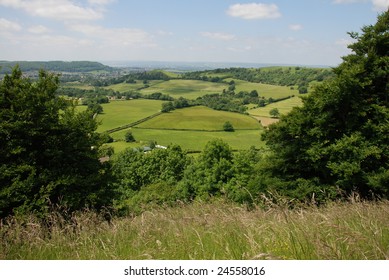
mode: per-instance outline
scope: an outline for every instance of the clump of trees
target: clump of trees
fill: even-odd
[[[170,80],[170,78],[165,72],[158,70],[154,70],[150,71],[135,71],[126,75],[121,76],[119,77],[115,77],[103,80],[99,79],[93,79],[90,81],[91,85],[96,86],[107,86],[115,84],[124,83],[136,83],[137,80],[143,81],[143,85],[138,89],[144,88],[149,86],[146,84],[151,80],[166,80],[164,81]]]
[[[258,197],[255,188],[251,188],[249,184],[256,165],[260,159],[259,152],[254,148],[234,154],[230,146],[219,138],[208,143],[199,157],[195,158],[189,156],[177,145],[170,146],[166,149],[155,149],[151,152],[146,154],[135,149],[128,149],[117,156],[113,163],[113,174],[115,178],[115,184],[120,195],[117,206],[123,212],[137,212],[150,205],[174,205],[177,201],[188,202],[199,199],[205,200],[222,196],[234,201],[242,203],[253,203],[257,201],[253,197]]]
[[[127,131],[125,135],[125,141],[128,142],[134,142],[136,141],[134,137],[132,132],[131,131]]]
[[[351,54],[343,58],[343,63],[334,69],[335,78],[320,85],[307,97],[303,98],[303,106],[295,109],[276,124],[271,126],[263,137],[271,151],[267,164],[261,172],[267,175],[267,183],[272,182],[266,186],[266,179],[258,183],[265,189],[276,188],[289,195],[301,197],[313,195],[333,197],[340,194],[349,194],[354,191],[367,198],[389,196],[389,79],[389,44],[389,11],[379,16],[376,25],[362,27],[362,33],[349,33],[356,42],[350,45]]]
[[[99,135],[95,132],[97,125],[90,111],[77,112],[70,102],[58,97],[56,93],[59,83],[58,76],[41,71],[36,82],[24,77],[20,69],[16,66],[10,75],[6,75],[0,84],[0,217],[18,213],[35,212],[43,214],[49,212],[52,206],[60,204],[70,210],[81,209],[85,207],[98,208],[105,206],[109,206],[112,202],[113,193],[107,182],[109,171],[108,166],[100,164],[98,152],[102,142]]]

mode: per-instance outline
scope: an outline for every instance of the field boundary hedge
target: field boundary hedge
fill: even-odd
[[[162,112],[159,112],[144,118],[136,121],[129,124],[128,124],[118,127],[104,131],[107,133],[111,133],[126,129],[132,127],[133,127],[139,124],[149,120],[162,114]]]

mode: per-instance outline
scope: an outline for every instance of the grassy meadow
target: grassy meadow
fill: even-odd
[[[287,259],[308,260],[312,259],[323,260],[389,260],[389,202],[363,202],[333,203],[319,208],[315,206],[306,206],[293,210],[289,210],[281,206],[270,205],[270,207],[253,209],[249,211],[243,207],[219,201],[204,203],[198,202],[188,205],[178,205],[172,208],[156,208],[134,217],[113,218],[110,224],[93,212],[85,211],[74,215],[67,221],[54,212],[49,218],[52,225],[49,229],[34,217],[12,218],[3,222],[0,228],[0,259],[68,259],[72,260],[97,259],[132,259],[181,259],[185,260],[198,259]]]
[[[171,80],[152,85],[149,87],[140,91],[143,94],[151,94],[155,92],[160,92],[164,94],[167,94],[175,98],[183,97],[189,99],[195,99],[198,97],[208,94],[220,93],[229,86],[221,83],[214,83],[205,81],[191,80],[184,80],[178,79],[176,80]]]
[[[98,128],[98,131],[101,132],[117,127],[131,123],[149,116],[159,112],[161,108],[162,101],[156,100],[134,99],[135,100],[116,101],[112,101],[106,104],[102,104],[104,110],[102,114],[99,114],[97,120],[101,122]]]
[[[136,147],[141,146],[149,141],[154,140],[160,145],[167,146],[171,144],[179,144],[184,150],[195,151],[202,151],[207,143],[208,142],[215,139],[221,139],[230,145],[233,149],[238,150],[248,149],[252,146],[259,148],[265,145],[260,136],[262,130],[238,130],[234,132],[226,132],[222,131],[218,132],[196,131],[169,130],[159,129],[152,129],[130,128],[131,131],[137,142],[138,143],[128,143],[124,142],[124,136],[127,130],[118,131],[111,134],[113,138],[120,141],[109,144],[113,146],[116,153],[122,151],[128,147]]]
[[[207,142],[216,138],[221,139],[228,143],[232,148],[237,150],[246,149],[252,146],[262,147],[263,143],[260,139],[260,135],[262,128],[257,120],[249,116],[236,113],[213,110],[203,106],[197,106],[177,110],[157,116],[130,129],[133,135],[138,143],[125,143],[124,140],[127,130],[116,131],[110,135],[115,139],[119,141],[112,144],[116,152],[122,151],[127,147],[139,146],[152,140],[157,141],[158,144],[166,146],[173,144],[179,144],[183,149],[199,151],[203,149]],[[223,131],[223,124],[228,120],[235,128],[235,132],[227,132]]]
[[[234,80],[236,88],[235,92],[245,91],[249,92],[253,90],[257,90],[259,96],[267,98],[271,98],[270,97],[274,99],[287,97],[293,95],[298,95],[298,90],[294,89],[293,90],[288,87],[284,86],[280,86],[265,84],[249,82],[241,80],[228,78],[229,79],[224,79],[227,81]]]
[[[249,109],[248,112],[250,115],[257,116],[266,117],[270,117],[269,111],[273,109],[273,108],[277,108],[281,114],[286,114],[291,111],[293,107],[298,107],[302,105],[302,99],[298,95],[291,98],[274,103],[272,103],[264,107],[260,107],[252,109]]]
[[[133,91],[137,91],[142,88],[144,87],[143,81],[139,80],[136,80],[136,83],[121,83],[110,85],[103,88],[107,89],[111,89],[115,91],[122,92]],[[151,80],[147,82],[149,86],[153,86],[160,83],[164,82],[165,81],[157,80]]]
[[[199,130],[223,130],[223,125],[227,120],[232,124],[235,129],[260,129],[259,123],[251,117],[242,114],[223,111],[218,111],[202,106],[198,106],[182,109],[178,109],[168,113],[165,113],[142,124],[138,125],[138,127],[143,128],[172,129]]]

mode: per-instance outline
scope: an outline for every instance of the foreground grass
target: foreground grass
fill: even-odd
[[[352,203],[337,203],[322,208],[310,207],[297,210],[287,210],[281,207],[273,207],[266,210],[258,209],[250,211],[235,205],[221,202],[207,203],[198,203],[148,211],[136,217],[116,218],[109,224],[92,212],[85,212],[73,216],[70,222],[66,222],[59,216],[52,214],[50,218],[52,226],[50,231],[32,217],[21,219],[11,219],[3,223],[0,229],[0,259],[389,259],[389,201],[375,203],[366,202]]]

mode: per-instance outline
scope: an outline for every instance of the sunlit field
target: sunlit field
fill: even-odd
[[[112,101],[109,103],[103,105],[103,114],[98,115],[97,120],[102,123],[98,126],[98,131],[101,132],[134,122],[159,112],[161,108],[162,101],[154,100],[136,99],[134,100],[116,101]]]
[[[215,83],[203,81],[193,80],[181,80],[171,80],[156,84],[149,87],[140,91],[143,94],[150,94],[156,92],[160,92],[164,94],[167,94],[175,98],[183,97],[189,99],[196,99],[196,98],[207,94],[222,93],[223,89],[228,88],[228,85],[220,83]]]

